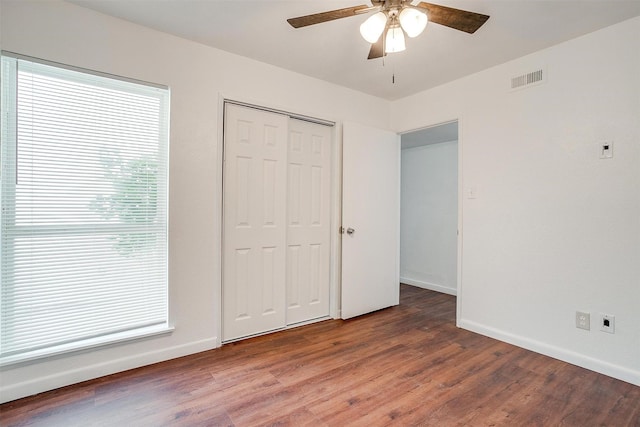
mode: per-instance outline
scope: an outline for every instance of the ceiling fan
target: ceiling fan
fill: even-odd
[[[410,37],[415,37],[422,33],[429,21],[468,33],[473,33],[477,30],[488,20],[489,16],[477,13],[424,2],[413,5],[411,0],[371,0],[372,6],[362,5],[297,17],[288,19],[288,23],[295,28],[299,28],[342,18],[374,12],[360,27],[361,35],[372,45],[367,59],[380,58],[388,53],[399,52],[405,50],[405,34]]]

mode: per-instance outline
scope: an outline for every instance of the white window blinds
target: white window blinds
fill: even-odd
[[[0,363],[12,361],[121,338],[123,333],[133,333],[168,327],[167,279],[167,169],[169,92],[165,89],[19,59],[2,56],[2,149],[0,235],[1,288],[0,293]]]

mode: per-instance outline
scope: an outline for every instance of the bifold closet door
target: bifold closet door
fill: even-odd
[[[294,324],[329,315],[330,249],[330,170],[332,128],[327,126],[294,119],[290,119],[289,124],[287,187],[287,236],[286,277],[287,325]]]
[[[286,323],[285,294],[286,260],[287,147],[289,117],[282,115],[230,104],[225,105],[225,149],[223,195],[224,234],[223,243],[223,342],[284,327]]]

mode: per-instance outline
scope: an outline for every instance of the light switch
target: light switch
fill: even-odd
[[[465,194],[467,199],[476,199],[477,197],[477,187],[473,186],[472,186],[465,188]]]

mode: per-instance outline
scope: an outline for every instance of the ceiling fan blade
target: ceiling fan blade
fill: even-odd
[[[361,5],[347,8],[318,13],[294,18],[287,19],[287,21],[293,28],[298,28],[325,22],[342,18],[353,16],[360,14],[366,13],[373,10],[379,10],[379,7],[373,7],[365,5]]]
[[[376,43],[371,44],[371,46],[367,60],[368,59],[373,59],[380,58],[384,56],[384,47],[383,40],[384,34],[380,36],[380,37]]]
[[[469,33],[473,33],[479,29],[489,18],[489,16],[481,14],[443,6],[429,3],[421,2],[416,7],[427,11],[428,17],[430,21],[438,24]]]

